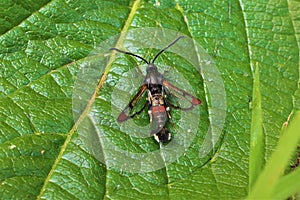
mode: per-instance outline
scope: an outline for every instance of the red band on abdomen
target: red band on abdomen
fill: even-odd
[[[164,106],[156,106],[152,107],[153,114],[154,113],[166,112],[166,110]]]

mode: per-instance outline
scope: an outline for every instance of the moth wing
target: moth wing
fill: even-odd
[[[146,99],[145,97],[143,101],[143,98],[141,98],[145,96],[145,92],[147,88],[147,86],[146,85],[142,85],[137,93],[131,100],[128,105],[127,105],[119,115],[117,119],[118,123],[120,123],[132,118],[136,115],[142,112],[143,110],[146,106]]]
[[[164,86],[166,91],[164,92],[169,96],[168,100],[169,106],[183,110],[188,110],[192,109],[196,106],[201,104],[201,100],[187,92],[169,83],[168,81],[164,80],[163,81],[163,86]],[[177,99],[173,98],[176,97]]]

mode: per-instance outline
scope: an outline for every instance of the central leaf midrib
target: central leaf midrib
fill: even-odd
[[[115,59],[116,52],[112,52],[110,58],[102,76],[101,77],[97,86],[95,89],[94,93],[89,101],[87,105],[69,132],[67,137],[52,167],[46,179],[45,180],[44,184],[37,199],[41,199],[42,196],[47,187],[47,186],[59,163],[67,147],[70,142],[73,135],[84,118],[85,118],[93,104],[105,81],[110,70],[112,64]],[[119,38],[116,44],[116,47],[120,47],[123,43],[125,39],[126,35],[127,34],[121,34],[127,32],[130,26],[134,16],[140,4],[141,0],[136,0],[133,4],[130,12],[122,30]]]

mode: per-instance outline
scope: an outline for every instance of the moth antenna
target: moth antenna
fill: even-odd
[[[167,49],[176,43],[179,39],[184,38],[184,36],[180,36],[177,38],[172,42],[160,51],[158,52],[151,63],[155,63],[154,62],[161,53],[162,53]]]
[[[130,52],[125,51],[112,47],[114,48],[110,48],[110,50],[114,50],[119,52],[122,53],[130,55],[138,58],[142,60],[147,64],[149,64],[149,62],[147,60],[140,56],[132,53]]]

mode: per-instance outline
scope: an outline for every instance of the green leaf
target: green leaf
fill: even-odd
[[[300,90],[299,71],[299,2],[295,1],[210,1],[128,1],[124,0],[112,1],[64,1],[60,0],[35,2],[27,0],[20,2],[5,1],[1,3],[0,68],[0,199],[7,199],[149,199],[222,199],[245,198],[248,194],[250,176],[259,172],[249,173],[250,133],[251,122],[256,120],[255,112],[252,108],[253,80],[256,63],[259,67],[261,102],[261,115],[256,119],[261,119],[265,139],[260,147],[265,152],[264,159],[268,160],[277,145],[281,127],[292,111],[299,109]],[[183,48],[183,53],[194,53],[198,44],[211,56],[220,73],[225,87],[226,101],[220,101],[223,97],[211,99],[215,94],[207,87],[215,83],[203,74],[200,76],[190,63],[171,52],[165,52],[155,63],[170,65],[170,72],[177,72],[190,82],[191,88],[203,103],[199,108],[200,116],[199,127],[195,139],[185,155],[160,170],[144,173],[131,173],[109,168],[98,160],[103,155],[109,156],[107,151],[102,152],[103,146],[95,141],[96,123],[115,146],[138,154],[155,151],[161,147],[150,138],[136,138],[126,134],[116,122],[116,115],[112,113],[112,101],[120,101],[124,99],[112,99],[113,91],[127,72],[139,63],[134,58],[113,53],[109,54],[108,48],[113,47],[123,48],[131,38],[119,33],[147,27],[172,30],[190,37],[195,45],[188,49]],[[214,143],[213,149],[204,157],[199,158],[199,152],[215,113],[214,107],[219,101],[226,104],[226,119],[220,139]],[[97,60],[105,65],[94,65],[99,72],[94,73],[96,82],[89,82],[88,89],[82,88],[91,97],[75,111],[73,98],[83,67],[88,63],[95,64]],[[131,50],[149,59],[157,52],[157,48],[141,48],[146,42],[135,42]],[[98,157],[92,155],[86,143],[93,142],[100,147],[94,149]],[[146,111],[133,122],[139,123],[147,123],[148,119]],[[180,120],[180,113],[172,110],[176,128]],[[89,116],[96,113],[100,120],[95,123]],[[81,137],[82,130],[91,134],[86,138]],[[104,48],[98,46],[112,37],[109,41]],[[187,43],[183,39],[177,46]],[[172,78],[173,73],[165,73]],[[276,187],[284,183],[284,178]],[[149,38],[149,43],[156,38]],[[273,196],[282,197],[281,193]],[[157,45],[164,46],[163,42]]]
[[[296,184],[299,182],[300,174],[300,168],[298,167],[295,171],[285,176],[280,178],[273,190],[277,192],[274,192],[274,196],[272,196],[272,198],[277,199],[282,199],[292,196],[290,195],[299,194],[300,192],[300,188],[299,184]]]
[[[28,17],[33,13],[38,10],[47,3],[50,1],[48,0],[43,0],[38,2],[30,1],[31,0],[15,3],[15,1],[10,0],[0,1],[0,7],[3,9],[0,15],[0,25],[1,23],[0,33],[2,34],[8,31],[16,26]]]
[[[252,115],[251,134],[250,141],[250,145],[249,168],[249,188],[251,192],[251,188],[260,174],[263,167],[264,155],[264,134],[262,124],[263,126],[262,119],[261,96],[260,87],[259,70],[259,66],[256,66],[254,75],[253,88],[253,98],[252,109],[253,107]]]
[[[279,140],[278,145],[271,157],[269,161],[266,165],[263,172],[262,172],[249,195],[248,199],[255,199],[259,198],[268,199],[275,199],[276,197],[280,199],[284,199],[300,191],[299,183],[297,177],[299,178],[299,169],[289,175],[287,175],[280,180],[279,177],[281,177],[284,171],[286,165],[289,163],[291,155],[296,148],[300,140],[300,134],[299,136],[300,128],[299,124],[300,118],[300,112],[297,112],[287,127],[283,132]],[[282,185],[285,183],[287,185]]]

